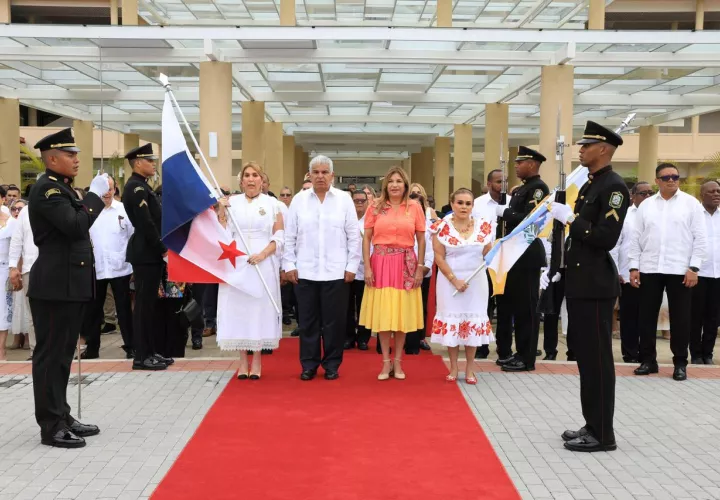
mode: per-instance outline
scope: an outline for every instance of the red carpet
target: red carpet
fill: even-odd
[[[417,500],[520,499],[519,495],[457,387],[444,381],[446,370],[441,358],[427,353],[406,357],[404,364],[407,380],[376,381],[376,376],[381,368],[381,357],[373,351],[347,351],[337,381],[324,381],[321,368],[316,379],[309,382],[299,381],[298,341],[287,338],[273,355],[263,357],[262,381],[240,381],[233,378],[210,410],[174,465],[153,494],[153,500],[210,499]]]

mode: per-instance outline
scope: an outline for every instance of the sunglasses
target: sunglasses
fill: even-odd
[[[282,194],[282,192],[279,196],[284,198],[286,197],[290,197],[293,195],[289,194]]]
[[[680,178],[680,176],[676,174],[672,175],[668,175],[657,177],[664,182],[667,182],[672,181],[677,182]]]
[[[367,203],[367,200],[365,199],[355,199],[353,200],[354,204],[355,204],[359,205]]]
[[[10,209],[12,213],[13,212],[19,212],[25,207],[14,207]]]
[[[647,197],[651,196],[655,193],[651,190],[647,190],[649,191],[639,191],[635,193],[637,195]]]

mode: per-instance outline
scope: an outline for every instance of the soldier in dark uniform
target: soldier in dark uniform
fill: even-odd
[[[155,162],[157,158],[153,153],[151,143],[130,150],[125,156],[132,168],[132,174],[125,186],[122,197],[123,204],[135,231],[128,244],[126,258],[133,266],[135,289],[135,307],[133,317],[133,324],[135,356],[133,363],[133,370],[163,370],[175,361],[170,358],[166,358],[156,353],[153,331],[158,297],[158,292],[165,266],[164,258],[167,254],[167,249],[160,238],[161,220],[161,206],[159,198],[148,184],[148,179],[156,174]]]
[[[617,147],[624,143],[618,134],[588,120],[580,146],[580,162],[589,169],[588,181],[580,189],[574,209],[564,204],[552,203],[550,210],[553,218],[570,226],[565,255],[566,262],[565,287],[568,315],[568,337],[572,337],[580,376],[581,402],[585,425],[578,431],[567,430],[562,435],[566,449],[584,452],[616,450],[613,422],[615,391],[615,375],[612,345],[613,306],[620,293],[618,272],[610,253],[619,238],[629,204],[629,193],[623,179],[613,171],[610,163]]]
[[[501,366],[503,371],[529,371],[535,369],[536,352],[538,339],[539,320],[537,311],[540,271],[546,264],[546,256],[543,244],[536,238],[507,274],[504,293],[497,296],[497,322],[496,337],[498,357],[497,364]],[[549,193],[548,187],[539,175],[540,166],[546,159],[541,153],[520,145],[515,162],[515,167],[518,178],[524,183],[514,193],[508,206],[497,206],[497,214],[504,223],[505,234],[508,234],[540,204]],[[513,357],[512,350],[512,333],[514,323],[517,353]]]
[[[79,200],[71,184],[79,169],[78,150],[70,128],[41,139],[35,146],[40,152],[47,170],[30,191],[29,217],[35,243],[40,251],[30,273],[28,295],[36,336],[36,346],[32,357],[33,385],[36,419],[41,429],[41,442],[45,445],[68,448],[77,448],[85,445],[84,437],[95,435],[100,432],[97,426],[83,424],[72,418],[66,395],[72,361],[87,304],[93,299],[95,287],[94,259],[89,230],[105,206],[101,198],[110,188],[106,174],[97,176],[93,181],[84,200]]]

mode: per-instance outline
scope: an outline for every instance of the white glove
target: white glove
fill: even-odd
[[[566,224],[573,221],[574,219],[573,209],[568,205],[555,202],[551,202],[549,210],[551,215],[554,219],[559,221],[564,224]]]
[[[507,203],[506,205],[497,205],[495,209],[497,218],[498,217],[502,217],[504,213],[504,212],[508,207]]]
[[[103,173],[96,176],[92,181],[90,185],[89,192],[91,192],[102,198],[102,197],[108,193],[110,186],[107,173]]]
[[[543,291],[548,287],[550,282],[555,283],[559,282],[561,278],[560,272],[555,272],[555,274],[550,281],[549,276],[549,268],[543,268],[543,272],[540,278],[540,287]]]

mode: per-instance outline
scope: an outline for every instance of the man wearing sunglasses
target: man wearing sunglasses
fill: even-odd
[[[621,351],[624,362],[629,363],[639,363],[639,298],[640,294],[639,289],[634,287],[630,284],[629,271],[629,250],[630,236],[634,228],[634,221],[639,205],[653,194],[650,184],[644,181],[639,181],[632,187],[631,196],[632,205],[629,207],[620,237],[615,247],[610,253],[618,269],[618,274],[622,290],[620,298],[620,319]]]
[[[676,166],[670,163],[661,163],[656,169],[656,182],[659,187],[659,193],[651,197],[638,208],[634,230],[630,239],[630,285],[640,289],[639,327],[640,331],[640,367],[635,370],[635,375],[646,375],[658,372],[656,345],[657,320],[663,297],[663,291],[667,293],[670,316],[671,346],[674,368],[673,379],[679,381],[687,379],[688,348],[690,332],[692,288],[698,283],[698,271],[706,256],[706,232],[700,203],[692,196],[679,190],[679,172]]]

